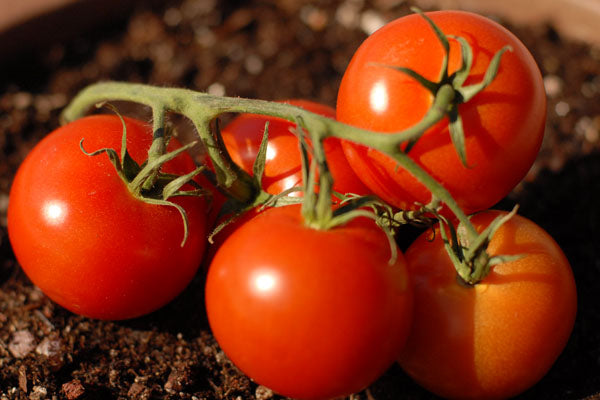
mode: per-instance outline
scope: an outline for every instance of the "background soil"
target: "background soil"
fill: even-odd
[[[37,47],[24,42],[19,52],[0,58],[0,399],[114,399],[118,398],[219,399],[268,399],[277,397],[264,387],[257,386],[232,366],[211,337],[203,309],[202,276],[198,277],[177,300],[147,317],[122,322],[103,322],[76,316],[55,305],[30,283],[15,261],[6,233],[6,210],[11,180],[21,160],[39,139],[58,126],[58,114],[71,98],[87,84],[107,79],[186,87],[213,93],[274,100],[301,96],[334,105],[338,83],[353,51],[374,27],[408,12],[409,2],[398,0],[359,0],[303,2],[266,0],[217,2],[217,0],[140,2],[131,10],[57,44],[48,37],[40,37]],[[526,179],[499,207],[508,208],[519,202],[521,214],[539,223],[559,242],[572,264],[578,285],[579,313],[570,343],[547,376],[520,399],[600,399],[600,307],[597,290],[600,286],[600,205],[596,199],[600,178],[600,49],[566,39],[550,25],[509,26],[530,48],[542,70],[549,100],[546,138],[538,160]],[[393,399],[429,399],[433,397],[410,381],[398,367],[392,367],[384,377],[354,398]]]

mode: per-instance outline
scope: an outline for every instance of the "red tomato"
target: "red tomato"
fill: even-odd
[[[301,160],[298,141],[296,136],[288,130],[296,125],[284,119],[253,114],[241,114],[222,129],[222,135],[224,142],[234,161],[250,174],[262,140],[266,121],[269,121],[269,137],[265,170],[262,183],[265,191],[271,194],[278,194],[295,186],[302,186]],[[365,194],[369,193],[348,163],[338,140],[334,138],[329,138],[324,141],[325,150],[328,164],[334,179],[334,185],[333,189],[341,193]],[[284,102],[330,118],[335,118],[335,110],[325,105],[305,100],[291,100]],[[299,196],[301,192],[297,192],[291,195]]]
[[[358,218],[345,225],[329,230],[315,230],[304,225],[299,205],[268,209],[242,225],[226,240],[218,251],[209,269],[206,286],[206,307],[211,328],[222,349],[241,370],[254,380],[283,395],[301,399],[324,399],[347,395],[365,388],[383,373],[398,355],[404,343],[410,323],[412,299],[404,258],[400,253],[395,265],[389,265],[390,249],[384,233],[370,219]]]
[[[189,236],[184,246],[180,246],[183,236],[183,222],[177,209],[167,206],[149,205],[133,197],[110,163],[106,154],[91,157],[84,154],[79,147],[80,139],[87,152],[110,146],[120,152],[123,125],[118,117],[102,115],[83,118],[61,127],[42,140],[30,153],[19,168],[11,189],[8,213],[8,233],[17,259],[28,276],[49,298],[75,313],[99,319],[126,319],[146,314],[166,304],[185,288],[195,273],[201,261],[206,239],[206,202],[202,198],[182,197],[170,199],[186,209],[189,220]],[[145,161],[152,136],[151,126],[132,119],[125,119],[127,128],[127,149],[137,162]],[[165,172],[184,174],[196,168],[190,156],[183,154],[164,166]]]
[[[409,271],[413,279],[415,294],[415,311],[412,329],[406,346],[400,359],[401,366],[422,386],[442,397],[466,399],[496,399],[512,397],[532,386],[547,372],[565,346],[573,326],[576,312],[576,289],[570,265],[558,245],[543,229],[524,217],[514,216],[496,232],[488,248],[489,255],[524,255],[520,259],[495,266],[487,277],[471,288],[458,283],[456,272],[445,251],[439,228],[433,241],[430,231],[419,237],[406,252]],[[491,211],[474,215],[472,221],[480,232],[497,216],[504,212]]]
[[[494,54],[508,44],[514,50],[503,54],[497,76],[491,84],[469,102],[459,105],[464,127],[468,168],[461,163],[449,135],[447,117],[430,128],[409,153],[414,160],[448,190],[462,208],[468,213],[489,208],[504,197],[524,176],[532,164],[540,147],[545,126],[546,102],[542,78],[534,59],[525,47],[513,34],[493,21],[471,13],[459,11],[441,11],[426,13],[446,34],[464,37],[473,48],[473,68],[466,84],[480,82]],[[414,14],[392,21],[365,40],[354,55],[342,79],[337,99],[337,119],[342,122],[380,132],[400,131],[420,121],[432,103],[433,95],[413,79],[401,72],[374,63],[411,68],[431,80],[437,80],[442,63],[443,49],[429,25],[421,16]],[[380,152],[345,141],[343,147],[351,165],[366,185],[388,203],[403,209],[414,208],[414,202],[428,203],[431,199],[429,191],[393,160]],[[453,73],[461,66],[460,47],[457,41],[450,39],[449,73]]]

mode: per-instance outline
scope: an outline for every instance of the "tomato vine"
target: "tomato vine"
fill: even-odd
[[[482,80],[476,84],[464,85],[472,63],[472,52],[466,40],[455,38],[460,42],[462,57],[462,67],[453,74],[448,74],[448,60],[449,54],[448,37],[424,14],[416,10],[430,25],[443,47],[445,52],[438,82],[431,82],[422,77],[415,71],[399,66],[384,66],[412,76],[434,94],[434,101],[423,119],[409,128],[391,134],[372,131],[346,124],[288,104],[251,99],[217,96],[185,89],[160,87],[142,84],[122,82],[104,82],[91,85],[81,91],[64,110],[61,117],[63,122],[72,121],[84,115],[93,105],[109,101],[128,101],[152,108],[154,139],[149,155],[150,159],[158,157],[164,150],[164,126],[167,112],[181,114],[191,121],[214,167],[218,185],[230,197],[248,208],[267,203],[276,205],[278,199],[262,190],[260,181],[246,172],[232,161],[217,131],[211,128],[211,123],[224,113],[250,113],[281,118],[295,123],[300,137],[306,136],[310,141],[310,148],[315,165],[311,168],[318,172],[319,194],[315,195],[312,185],[308,185],[304,201],[304,215],[309,225],[324,229],[348,220],[333,211],[331,201],[332,178],[328,170],[323,145],[324,139],[332,137],[369,147],[387,155],[429,189],[432,196],[430,203],[421,207],[437,216],[437,206],[442,203],[451,210],[460,223],[467,243],[484,242],[486,238],[481,238],[462,209],[444,186],[433,178],[408,155],[408,151],[426,130],[448,116],[451,122],[451,137],[462,162],[467,163],[464,147],[464,134],[458,112],[457,105],[470,100],[492,82],[498,70],[502,54],[509,48],[503,48],[494,55]],[[467,260],[460,254],[452,258],[456,262],[458,275],[466,282],[474,285],[482,276],[489,265],[488,258],[474,256]],[[358,201],[343,210],[364,215],[363,211],[355,209],[365,205],[365,201]],[[316,173],[306,175],[309,180],[315,179]],[[456,244],[450,251],[456,255]],[[485,248],[480,248],[478,252],[485,252]]]

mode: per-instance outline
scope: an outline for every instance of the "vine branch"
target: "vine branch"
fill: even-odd
[[[282,118],[292,122],[302,120],[303,126],[312,136],[313,143],[320,142],[329,137],[335,137],[375,149],[391,157],[431,191],[434,197],[442,201],[468,229],[475,236],[476,231],[460,207],[447,190],[416,163],[401,149],[403,144],[416,138],[429,128],[444,118],[454,98],[455,91],[447,84],[440,88],[429,111],[423,119],[415,125],[404,130],[393,133],[383,133],[363,129],[334,120],[288,104],[251,99],[216,96],[184,89],[156,87],[142,84],[122,82],[104,82],[91,85],[82,90],[63,111],[60,119],[64,122],[69,122],[86,114],[91,107],[98,103],[117,100],[133,102],[156,109],[177,113],[189,118],[196,128],[200,139],[204,144],[209,157],[223,175],[219,181],[226,188],[232,188],[241,201],[250,199],[256,189],[251,186],[252,178],[234,163],[217,143],[210,129],[210,122],[223,113],[250,113]]]

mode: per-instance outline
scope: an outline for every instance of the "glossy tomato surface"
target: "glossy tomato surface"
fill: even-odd
[[[488,249],[490,255],[524,255],[520,259],[495,266],[487,277],[471,288],[458,283],[455,270],[444,249],[439,231],[431,242],[431,231],[422,235],[407,249],[406,256],[415,291],[415,315],[411,332],[400,362],[405,371],[426,388],[442,397],[461,399],[498,399],[512,397],[532,386],[545,375],[562,351],[571,333],[576,313],[576,288],[570,265],[558,245],[543,229],[524,217],[515,216],[496,231]],[[474,215],[472,220],[477,229],[483,230],[501,211],[490,211]]]
[[[492,83],[469,102],[459,105],[466,137],[467,168],[461,163],[449,135],[447,118],[430,128],[409,153],[414,160],[447,189],[463,209],[468,213],[489,208],[504,197],[525,175],[534,161],[542,141],[545,123],[546,101],[542,78],[534,59],[522,43],[510,32],[495,22],[481,16],[461,11],[439,11],[426,14],[447,34],[464,37],[473,48],[473,67],[466,84],[480,82],[494,54],[508,44],[513,50],[503,54],[497,76]],[[339,89],[337,104],[337,119],[342,122],[378,132],[395,132],[409,127],[421,120],[432,103],[433,95],[412,78],[401,72],[377,64],[411,68],[428,79],[436,81],[442,65],[443,49],[433,31],[421,16],[414,14],[392,21],[366,39],[357,50],[346,70]],[[391,204],[400,208],[414,208],[414,202],[428,203],[431,198],[429,191],[390,158],[377,151],[344,141],[343,147],[347,157],[360,178],[372,191]],[[450,39],[449,73],[453,73],[461,66],[460,47],[455,39]]]
[[[192,278],[200,264],[206,240],[206,204],[203,198],[171,198],[186,210],[189,220],[189,236],[184,246],[180,247],[184,232],[181,216],[173,207],[146,204],[133,197],[110,163],[106,154],[91,157],[80,151],[79,142],[84,139],[83,146],[89,152],[108,147],[120,151],[123,126],[118,117],[102,115],[82,118],[57,129],[41,141],[30,153],[19,168],[11,189],[8,213],[8,233],[17,259],[32,282],[54,301],[75,313],[99,319],[124,319],[143,315],[164,305],[182,291]],[[151,126],[132,119],[126,119],[128,151],[137,162],[145,161],[152,138]],[[164,166],[165,172],[183,174],[196,168],[190,156],[183,154]]]
[[[241,166],[246,172],[252,174],[253,165],[257,155],[264,133],[265,123],[269,121],[269,137],[265,170],[262,183],[265,191],[271,194],[277,194],[296,186],[302,186],[302,179],[301,160],[298,141],[296,137],[290,130],[295,124],[283,119],[253,114],[241,114],[224,127],[221,133],[227,149],[230,153],[234,162]],[[325,150],[328,164],[334,179],[334,185],[333,189],[341,193],[367,194],[369,192],[350,166],[344,154],[339,139],[329,138],[324,141]],[[330,118],[335,118],[335,110],[328,106],[307,100],[295,99],[284,102]],[[292,194],[298,196],[301,192],[296,192]]]
[[[238,367],[252,379],[283,395],[301,399],[324,399],[345,396],[363,389],[380,376],[397,357],[404,343],[410,324],[412,305],[412,295],[402,253],[393,265],[389,265],[390,249],[385,234],[368,218],[358,218],[346,225],[328,230],[316,230],[304,226],[298,205],[268,209],[240,226],[220,247],[209,269],[206,286],[206,307],[211,328],[222,349]]]

